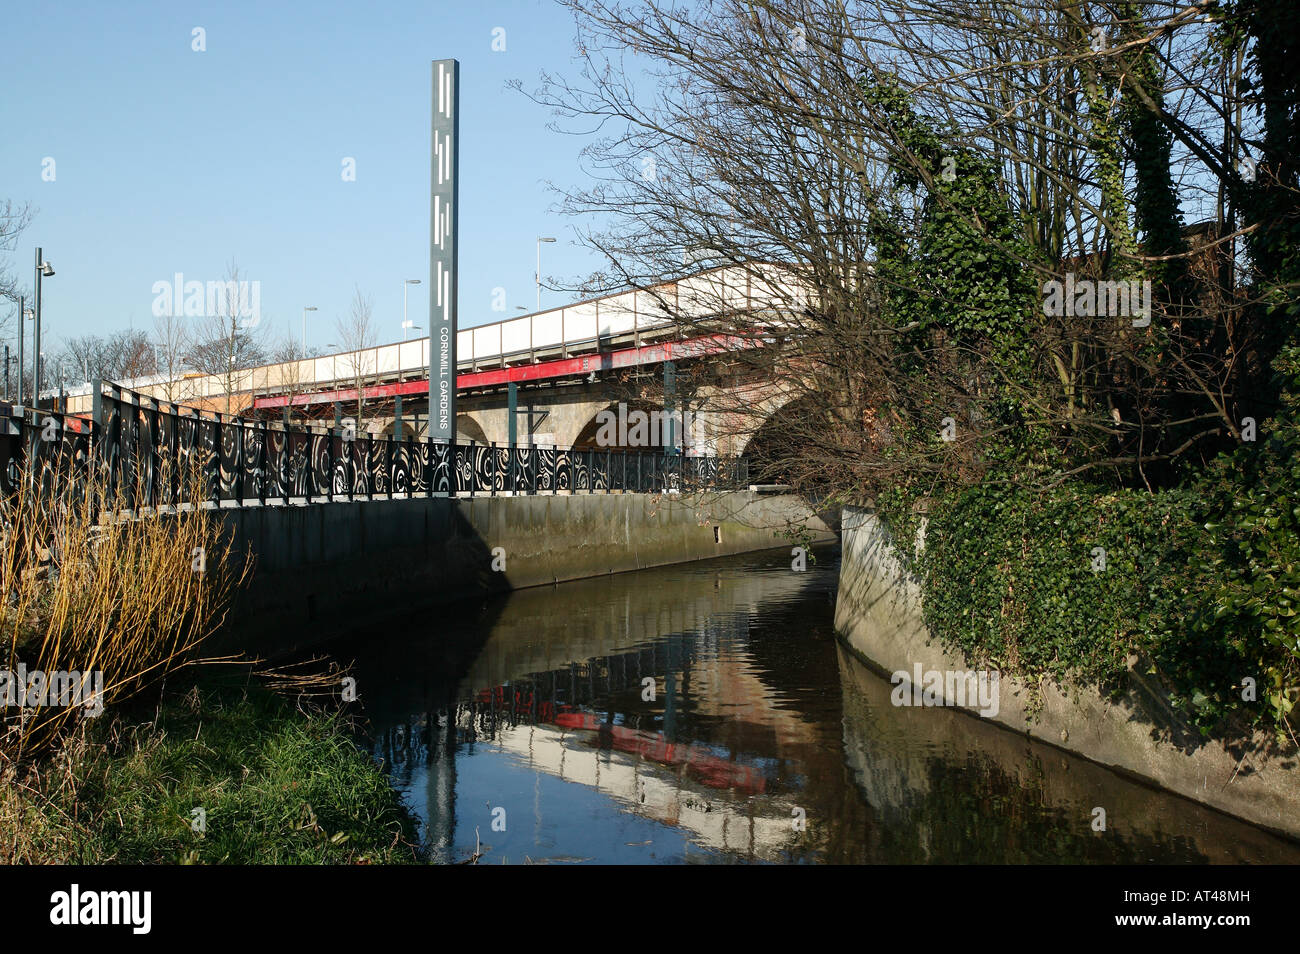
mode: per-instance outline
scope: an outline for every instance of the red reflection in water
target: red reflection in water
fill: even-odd
[[[691,776],[708,787],[723,789],[735,789],[746,794],[758,794],[765,790],[766,779],[755,767],[722,759],[703,747],[693,744],[669,743],[661,733],[650,733],[600,721],[591,713],[565,711],[554,715],[554,724],[566,728],[596,731],[616,749],[665,765],[684,766]]]

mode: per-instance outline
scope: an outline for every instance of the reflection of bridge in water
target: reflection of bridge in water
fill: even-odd
[[[408,630],[379,639],[359,632],[355,646],[358,687],[374,732],[371,745],[422,819],[433,857],[452,861],[473,851],[480,828],[487,859],[599,857],[602,861],[697,860],[757,860],[866,863],[1295,861],[1295,845],[948,708],[895,707],[890,701],[891,685],[850,657],[833,638],[834,559],[791,573],[786,550],[522,591],[447,615],[414,617]],[[1103,837],[1090,829],[1091,809],[1105,805],[1110,826]],[[493,813],[499,806],[509,813],[509,831],[493,833]],[[791,824],[794,809],[806,811],[807,829],[799,833]],[[655,699],[641,697],[646,678],[653,679]]]
[[[689,706],[692,718],[722,718],[720,699],[728,699],[732,717],[755,716],[758,734],[767,735],[761,720],[784,722],[782,736],[789,740],[801,721],[762,703],[768,692],[729,647],[748,636],[748,613],[712,617],[700,634],[670,636],[650,643],[487,686],[467,681],[452,704],[386,729],[377,747],[397,778],[428,771],[428,843],[444,857],[453,840],[455,757],[460,747],[489,745],[533,770],[594,789],[645,817],[691,831],[699,844],[774,861],[799,843],[799,835],[791,825],[795,792],[780,781],[775,760],[753,751],[694,740],[682,730],[681,709]],[[716,690],[702,696],[693,687],[703,681]],[[654,701],[645,700],[647,679],[654,685]]]

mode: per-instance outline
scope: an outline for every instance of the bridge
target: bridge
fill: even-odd
[[[643,289],[634,289],[461,330],[457,334],[458,437],[467,442],[516,446],[625,449],[669,446],[692,456],[741,456],[763,417],[731,412],[738,405],[776,410],[785,400],[772,383],[726,375],[726,355],[763,344],[765,339],[711,331],[709,320],[726,313],[747,313],[756,330],[776,327],[808,301],[807,290],[782,266],[764,263],[716,268]],[[339,429],[361,409],[362,421],[352,423],[363,433],[380,437],[424,436],[427,427],[430,343],[428,338],[252,368],[228,376],[189,374],[175,380],[160,376],[121,382],[124,389],[147,398],[237,415],[242,420],[279,420],[283,425],[330,424]],[[623,428],[615,440],[597,440],[598,417],[604,410],[617,414],[621,403],[629,413],[665,414],[673,426],[645,441],[627,440]],[[93,414],[93,388],[88,384],[65,392],[62,408],[72,414]]]
[[[720,299],[752,314],[763,335],[786,320],[792,288],[758,288],[753,269],[708,271],[689,279],[467,330],[457,383],[462,395],[456,441],[435,440],[428,434],[428,341],[417,341],[244,371],[238,392],[216,377],[136,382],[138,388],[97,380],[49,410],[0,405],[0,495],[11,499],[24,474],[82,476],[95,467],[122,496],[117,508],[138,513],[192,505],[217,510],[237,553],[252,553],[257,570],[233,611],[242,645],[275,645],[290,633],[307,645],[376,621],[376,592],[402,594],[381,602],[385,612],[502,591],[780,546],[792,527],[826,540],[833,532],[806,501],[753,488],[744,448],[756,428],[750,415],[731,417],[735,402],[779,408],[783,398],[771,382],[743,377],[727,365],[728,354],[768,342],[719,334],[710,324]],[[626,426],[599,435],[600,412],[625,404],[660,409],[683,426],[637,441]],[[364,361],[363,419],[350,421],[358,391],[347,360]],[[523,424],[513,442],[510,421]],[[218,411],[228,400],[240,413]]]

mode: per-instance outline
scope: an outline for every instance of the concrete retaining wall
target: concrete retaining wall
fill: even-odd
[[[793,526],[809,526],[819,540],[833,537],[829,527],[799,498],[740,492],[681,496],[634,494],[450,498],[441,497],[228,510],[221,513],[239,552],[251,551],[256,563],[250,586],[239,595],[229,618],[235,622],[222,640],[226,646],[268,654],[294,649],[408,615],[415,608],[496,592],[788,545],[778,531]],[[505,571],[493,570],[494,549],[501,548]]]
[[[1261,732],[1238,748],[1204,740],[1176,716],[1157,686],[1130,669],[1131,688],[1115,703],[1088,689],[1067,692],[1051,681],[1041,687],[1043,707],[1031,722],[1026,703],[1028,686],[1007,676],[999,679],[999,706],[993,722],[1270,829],[1300,838],[1300,760],[1295,756],[1265,756],[1267,739]],[[922,618],[919,584],[890,544],[887,531],[873,513],[853,507],[843,512],[842,560],[834,626],[842,639],[863,661],[884,672],[911,671],[918,662],[923,670],[960,671],[983,667],[969,664],[960,652],[945,650],[930,634]]]

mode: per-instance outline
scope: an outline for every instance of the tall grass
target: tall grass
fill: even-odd
[[[101,467],[62,468],[26,466],[15,490],[0,506],[0,661],[11,673],[23,662],[28,671],[102,673],[102,704],[109,707],[133,697],[179,667],[195,660],[203,641],[222,624],[230,597],[251,569],[248,558],[232,552],[229,535],[213,510],[187,505],[129,512],[121,486],[111,487]],[[0,709],[0,755],[15,762],[44,750],[73,719],[87,715],[87,706],[68,707],[56,705]],[[183,499],[203,500],[205,478],[196,460],[179,475]],[[160,486],[171,486],[171,473],[165,473]]]

